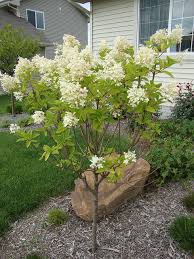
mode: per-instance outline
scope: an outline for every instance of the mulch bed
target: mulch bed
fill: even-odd
[[[191,256],[179,250],[170,238],[168,231],[169,225],[177,215],[187,215],[187,211],[182,205],[181,200],[187,192],[181,184],[176,183],[164,187],[154,191],[145,192],[134,200],[123,205],[113,214],[103,219],[99,224],[98,234],[99,249],[95,258],[106,259],[172,259],[190,259]],[[87,259],[94,258],[90,252],[91,244],[91,224],[83,221],[76,216],[72,210],[69,196],[65,196],[53,199],[46,204],[29,214],[24,218],[15,223],[10,231],[4,238],[0,240],[0,259],[14,259],[25,258],[26,255],[33,252],[39,253],[47,258],[56,259],[63,259],[74,258]],[[58,227],[48,226],[45,221],[48,211],[53,208],[59,208],[70,211],[70,220],[65,225]]]

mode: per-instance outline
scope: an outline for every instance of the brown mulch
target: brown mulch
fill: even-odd
[[[187,192],[181,184],[171,184],[157,190],[144,193],[138,197],[133,202],[129,202],[123,205],[112,215],[105,218],[99,223],[98,236],[98,242],[100,247],[95,258],[108,259],[190,259],[191,256],[179,250],[174,242],[170,239],[168,231],[169,225],[177,215],[185,215],[188,213],[182,205],[181,200]],[[71,208],[69,195],[53,199],[46,204],[29,214],[24,218],[14,224],[11,231],[6,234],[5,238],[0,240],[0,259],[14,259],[25,258],[26,255],[33,252],[37,252],[46,257],[52,259],[66,259],[70,258],[77,259],[89,259],[94,257],[90,254],[91,242],[91,224],[83,221],[75,216]],[[70,211],[70,220],[65,225],[58,227],[48,226],[45,221],[48,211],[52,208],[59,208]]]

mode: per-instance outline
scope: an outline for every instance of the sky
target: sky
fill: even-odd
[[[85,3],[87,4],[82,4],[83,6],[89,10],[90,8],[90,3]]]

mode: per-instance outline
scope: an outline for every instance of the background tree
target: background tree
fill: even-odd
[[[0,28],[0,71],[9,75],[13,75],[14,74],[14,70],[17,63],[19,57],[27,58],[31,58],[37,53],[40,51],[40,44],[39,39],[33,38],[30,36],[25,34],[22,30],[23,29],[17,29],[13,28],[10,24],[6,24],[1,30]],[[10,91],[11,98],[12,102],[12,115],[15,115],[15,99],[12,91]]]

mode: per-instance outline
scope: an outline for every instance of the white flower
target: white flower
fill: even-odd
[[[161,29],[157,31],[156,32],[156,33],[151,36],[150,39],[152,42],[153,43],[159,45],[160,45],[165,42],[167,42],[168,38],[168,30],[166,29]]]
[[[35,70],[39,73],[41,77],[41,81],[45,83],[48,86],[57,86],[58,80],[57,65],[55,60],[49,59],[47,59],[47,58],[37,55],[32,58],[32,62],[35,68]]]
[[[90,161],[91,163],[90,168],[95,169],[102,169],[103,168],[103,164],[105,161],[103,157],[97,157],[96,155],[92,157]]]
[[[182,25],[176,25],[175,27],[169,35],[169,39],[176,43],[181,43],[182,39],[182,36],[183,30],[181,26]]]
[[[1,74],[0,80],[1,82],[2,87],[5,92],[10,93],[14,91],[18,86],[19,84],[19,80],[18,82],[17,78],[11,76],[6,74]]]
[[[23,75],[25,75],[34,71],[35,68],[33,63],[29,60],[26,58],[24,58],[20,57],[18,61],[18,65],[17,63],[15,70],[15,75],[17,79],[18,77],[18,81]]]
[[[63,125],[66,129],[67,126],[68,128],[76,126],[79,121],[79,120],[80,119],[76,118],[75,113],[67,112],[66,112],[64,117],[63,120]]]
[[[164,84],[160,87],[160,93],[164,102],[168,101],[173,102],[176,98],[178,94],[178,83],[176,82],[170,82],[172,83]]]
[[[79,48],[80,44],[80,43],[74,36],[66,34],[63,36],[63,44],[64,46],[73,48],[78,46]]]
[[[33,119],[35,124],[39,124],[43,123],[45,119],[45,115],[43,111],[35,111],[33,115],[32,114],[32,119]]]
[[[13,134],[17,132],[19,129],[20,131],[20,126],[19,126],[16,124],[10,124],[10,125],[9,129],[11,134]]]
[[[73,83],[68,81],[62,80],[60,83],[61,99],[63,101],[67,103],[72,107],[76,107],[81,106],[82,108],[85,104],[85,103],[87,96],[88,90],[84,87],[83,89],[79,83]]]
[[[106,40],[102,40],[100,43],[99,47],[99,51],[100,53],[105,51],[109,49],[109,48],[108,44]]]
[[[140,86],[139,88],[138,86],[135,82],[132,87],[127,91],[128,95],[129,103],[134,109],[136,107],[140,104],[138,103],[144,102],[146,103],[150,100],[146,97],[146,93],[145,90]]]
[[[80,53],[80,57],[82,58],[89,63],[92,63],[93,61],[93,55],[91,49],[90,50],[89,46],[85,46],[87,47],[83,49]]]
[[[17,101],[22,101],[24,96],[23,93],[19,92],[14,92],[14,96]]]
[[[116,62],[112,56],[112,53],[108,53],[103,61],[101,61],[102,69],[98,71],[96,75],[97,79],[107,80],[111,80],[115,82],[115,83],[119,83],[123,80],[125,76],[124,71],[120,62]]]
[[[117,36],[114,42],[114,49],[119,52],[122,52],[130,46],[130,44],[128,40],[127,39],[127,38],[120,36],[118,38]]]
[[[126,165],[127,165],[133,162],[136,162],[137,160],[136,156],[135,151],[127,151],[129,152],[124,152],[124,158],[125,158],[123,163]]]
[[[154,49],[153,49],[145,46],[141,46],[138,51],[138,52],[135,57],[135,63],[139,65],[144,67],[151,68],[154,66],[157,55],[157,54]]]

